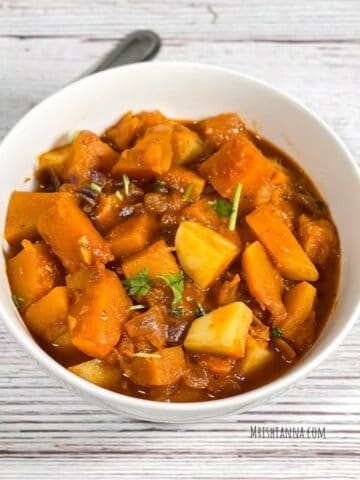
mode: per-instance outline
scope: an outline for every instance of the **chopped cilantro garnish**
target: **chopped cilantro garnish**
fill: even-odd
[[[124,286],[127,288],[129,295],[134,296],[145,296],[150,291],[151,285],[150,279],[148,275],[148,269],[144,267],[144,269],[140,271],[135,275],[123,281]]]
[[[176,307],[178,308],[175,308],[170,311],[170,315],[173,317],[178,318],[183,316],[184,312],[182,308],[180,307]]]
[[[12,296],[13,303],[15,304],[16,308],[18,308],[20,304],[24,302],[24,299],[21,297],[14,294]]]
[[[123,178],[124,190],[125,195],[128,196],[129,194],[130,180],[128,176],[129,175],[123,174]]]
[[[124,198],[123,194],[118,190],[116,190],[115,195],[118,200],[122,201]]]
[[[71,143],[75,142],[77,138],[79,135],[80,131],[76,130],[71,134]]]
[[[92,190],[97,193],[101,193],[102,189],[102,187],[96,183],[92,182],[90,185],[91,190]]]
[[[154,183],[154,191],[158,193],[168,193],[169,191],[169,190],[165,182],[161,180],[157,179]]]
[[[173,306],[177,305],[181,300],[184,289],[184,277],[182,273],[177,273],[175,274],[166,274],[158,275],[158,277],[165,281],[167,285],[171,288],[174,296],[172,303]]]
[[[230,231],[234,231],[236,227],[236,223],[237,219],[238,211],[240,200],[242,189],[242,184],[238,183],[236,187],[236,188],[233,199],[232,209],[229,221],[229,229]]]
[[[280,338],[282,335],[282,331],[281,329],[277,327],[274,327],[270,329],[270,336],[276,338]]]
[[[231,215],[232,209],[233,208],[232,204],[229,200],[223,199],[216,199],[214,200],[209,202],[209,205],[216,211],[217,215],[221,218],[228,217]]]
[[[192,191],[194,187],[194,183],[189,183],[185,189],[183,196],[183,199],[186,201],[190,199]]]
[[[195,312],[195,314],[197,318],[205,315],[206,313],[204,308],[202,304],[201,304],[198,300],[197,305],[198,306]]]

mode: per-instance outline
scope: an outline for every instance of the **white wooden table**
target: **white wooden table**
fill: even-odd
[[[360,479],[360,327],[358,323],[338,350],[305,380],[274,401],[249,412],[200,424],[169,426],[136,421],[106,413],[84,402],[46,376],[14,341],[0,322],[0,479],[145,479],[183,478],[188,479]],[[137,28],[153,28],[162,36],[163,46],[157,60],[188,60],[212,63],[234,68],[266,80],[301,99],[323,117],[344,140],[356,155],[360,150],[359,91],[360,85],[360,0],[242,0],[123,0],[82,1],[78,0],[1,0],[0,6],[0,138],[32,106],[91,67],[124,35]],[[326,438],[315,440],[250,440],[250,425],[307,426],[319,425],[326,427]]]

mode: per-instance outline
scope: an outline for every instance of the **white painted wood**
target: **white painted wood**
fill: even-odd
[[[303,382],[270,403],[243,414],[193,425],[173,426],[153,424],[117,417],[86,404],[45,375],[22,351],[0,323],[0,479],[142,479],[146,477],[153,479],[183,478],[188,479],[331,479],[358,480],[360,476],[360,327],[358,323],[338,350]],[[360,46],[360,4],[357,0],[273,1],[260,0],[248,1],[230,0],[202,1],[138,0],[116,1],[46,0],[10,1],[0,3],[0,138],[33,105],[95,64],[111,47],[116,39],[136,28],[155,28],[165,41],[157,60],[189,60],[220,64],[257,76],[298,97],[322,116],[340,135],[355,154],[360,150],[359,122]],[[316,440],[250,439],[250,428],[252,424],[285,426],[326,426],[326,438]]]

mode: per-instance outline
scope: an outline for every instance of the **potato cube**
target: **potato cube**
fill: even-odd
[[[123,271],[126,278],[132,277],[144,269],[148,270],[149,279],[154,279],[161,274],[174,274],[179,273],[180,269],[173,254],[171,252],[169,247],[164,240],[160,240],[145,249],[127,258],[122,265]]]
[[[104,358],[119,341],[121,332],[122,324],[129,318],[129,308],[132,303],[117,275],[113,272],[109,270],[104,270],[97,273],[94,277],[90,277],[88,284],[85,288],[75,291],[74,299],[70,306],[68,319],[71,338],[74,345],[86,355],[100,358]]]
[[[65,267],[69,272],[73,272],[84,266],[94,265],[101,262],[105,264],[114,259],[109,246],[94,227],[91,222],[85,214],[76,204],[71,198],[62,196],[51,202],[48,208],[40,216],[37,223],[37,227],[42,237],[60,259]]]
[[[270,204],[266,204],[258,207],[246,216],[246,221],[255,234],[265,247],[270,254],[280,272],[287,278],[294,280],[302,280],[315,281],[319,278],[319,274],[315,266],[304,251],[276,208]]]
[[[125,174],[135,178],[152,177],[157,175],[161,175],[168,171],[171,165],[172,157],[172,153],[171,138],[172,132],[171,128],[165,125],[158,125],[147,129],[143,137],[138,140],[133,148],[127,149],[122,152],[118,161],[112,169],[112,175],[119,176]]]
[[[68,368],[73,373],[92,383],[105,388],[112,390],[116,390],[118,387],[122,377],[122,373],[120,369],[116,366],[110,364],[102,360],[98,359],[93,359]]]
[[[75,347],[71,340],[71,336],[68,328],[66,332],[56,339],[52,344],[48,346],[48,350],[55,359],[60,362],[67,367],[79,363],[86,361],[88,358],[87,356]]]
[[[188,350],[195,352],[212,354],[227,355],[236,358],[242,358],[245,354],[245,346],[248,333],[252,320],[253,313],[243,302],[235,302],[230,304],[220,307],[205,315],[194,320],[190,327],[184,342],[184,347]]]
[[[156,219],[153,215],[146,213],[131,217],[113,228],[107,237],[110,244],[110,247],[116,259],[117,258],[124,257],[135,253],[145,248],[152,238],[157,229],[157,224]]]
[[[42,242],[33,244],[27,240],[22,241],[23,249],[15,256],[7,261],[7,270],[8,278],[12,293],[19,299],[19,311],[24,312],[31,304],[45,295],[55,286],[61,283],[62,277],[61,268],[56,258],[50,252],[46,245]]]
[[[130,375],[134,383],[145,386],[158,386],[174,384],[181,378],[185,370],[186,366],[184,354],[181,346],[169,347],[171,348],[160,349],[150,356],[143,356],[133,357],[131,364]]]
[[[184,164],[190,162],[199,157],[203,150],[203,144],[200,138],[197,133],[180,124],[174,122],[171,143],[172,141],[173,157],[173,164]]]
[[[267,347],[266,347],[250,335],[248,335],[246,342],[246,350],[245,357],[241,360],[240,365],[240,369],[241,375],[246,377],[255,373],[263,370],[271,364],[271,363],[276,357],[275,353]]]
[[[66,332],[68,328],[68,323],[67,319],[68,311],[68,295],[67,288],[60,286],[53,289],[46,295],[31,305],[26,312],[25,317],[25,322],[31,332],[36,336],[49,343],[53,343],[55,340]]]
[[[218,233],[198,223],[190,221],[185,221],[180,223],[176,235],[175,242],[176,252],[180,263],[186,274],[192,278],[201,288],[206,288],[210,285],[224,272],[240,251],[239,247],[228,240]]]
[[[39,236],[36,225],[39,217],[49,206],[56,198],[71,196],[67,193],[50,193],[28,192],[13,192],[10,198],[7,212],[5,230],[5,238],[10,244],[19,243],[25,239],[35,241]]]

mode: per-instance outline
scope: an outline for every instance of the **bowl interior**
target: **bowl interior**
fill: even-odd
[[[8,199],[13,190],[31,190],[31,182],[24,182],[25,177],[32,177],[37,155],[54,146],[67,142],[74,131],[86,128],[100,133],[128,109],[133,111],[158,109],[175,118],[199,118],[225,112],[237,111],[249,126],[291,156],[305,169],[328,203],[340,234],[342,253],[340,286],[336,309],[317,342],[305,358],[295,369],[305,371],[318,356],[341,339],[349,324],[349,319],[354,316],[359,302],[360,269],[356,268],[360,261],[360,253],[356,240],[360,235],[360,224],[356,219],[357,209],[360,202],[360,184],[358,171],[344,146],[317,117],[291,99],[268,86],[251,78],[223,69],[201,65],[151,63],[118,68],[89,77],[65,88],[39,105],[20,121],[6,138],[0,148],[0,163],[3,167],[0,179],[0,228],[3,232]],[[1,255],[2,274],[0,278],[0,314],[18,338],[29,336],[11,301],[5,270],[4,256]],[[245,398],[246,394],[237,398],[238,405]],[[288,383],[297,376],[290,373]],[[286,383],[277,381],[279,387]]]

